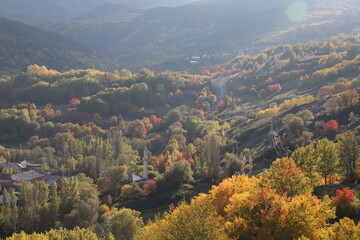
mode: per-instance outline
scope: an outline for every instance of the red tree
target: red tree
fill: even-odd
[[[146,196],[156,191],[157,189],[156,183],[155,180],[151,179],[149,180],[148,180],[143,184],[142,189],[142,193],[145,197]]]
[[[319,98],[326,97],[324,96],[331,95],[334,91],[334,86],[323,86],[323,88],[322,86],[318,92],[316,97]]]
[[[336,190],[336,195],[334,199],[333,200],[336,205],[336,206],[340,206],[342,207],[347,206],[353,201],[355,196],[354,197],[354,192],[348,188],[342,188],[344,189],[340,189]]]
[[[331,120],[326,123],[325,123],[323,127],[323,131],[326,133],[332,133],[337,132],[339,128],[339,124],[338,121],[334,120]]]
[[[200,73],[203,75],[209,75],[212,73],[207,69],[203,71]]]
[[[268,88],[269,91],[273,93],[274,92],[280,91],[282,88],[280,84],[272,84],[274,85],[269,85]]]
[[[69,103],[70,103],[71,106],[74,106],[79,104],[82,102],[77,98],[72,98]]]

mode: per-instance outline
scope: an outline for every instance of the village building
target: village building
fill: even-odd
[[[28,161],[25,160],[20,163],[18,163],[6,162],[0,163],[0,169],[4,170],[5,169],[16,169],[24,171],[33,170],[37,169],[42,165],[40,164],[33,164],[28,162]]]
[[[9,188],[20,189],[21,183],[25,181],[33,183],[38,181],[42,181],[44,177],[44,174],[42,174],[34,170],[29,170],[31,171],[21,172],[23,173],[13,174],[1,173],[0,176],[0,184],[1,188]]]

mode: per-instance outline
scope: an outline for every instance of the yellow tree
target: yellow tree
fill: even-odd
[[[272,163],[271,167],[261,175],[261,186],[266,186],[267,185],[276,190],[277,193],[282,194],[287,194],[287,196],[293,196],[310,192],[312,189],[310,184],[310,180],[304,175],[299,167],[297,167],[293,159],[285,157],[285,158],[278,159]]]
[[[219,215],[224,215],[224,211],[225,207],[229,204],[230,199],[234,194],[239,193],[237,194],[248,192],[253,192],[258,190],[258,186],[259,180],[254,177],[249,178],[248,176],[244,175],[240,175],[238,176],[234,176],[230,178],[226,179],[219,184],[219,186],[213,186],[210,191],[209,195],[204,195],[203,198],[205,198],[215,206],[216,210]]]
[[[144,239],[151,240],[201,240],[205,239],[210,240],[217,240],[228,239],[225,233],[223,225],[220,218],[216,214],[215,210],[212,205],[204,201],[194,200],[189,205],[183,202],[176,208],[171,208],[169,212],[165,213],[162,219],[158,218],[146,226],[144,228],[140,235],[134,238],[140,240]]]
[[[236,194],[230,199],[230,202],[226,208],[226,230],[230,237],[234,239],[270,239],[274,240],[293,239],[297,239],[303,235],[310,239],[314,239],[318,231],[326,226],[327,220],[335,217],[335,212],[334,208],[330,206],[331,201],[328,197],[321,200],[311,194],[299,195],[292,198],[277,194],[276,191],[266,186],[257,193],[252,195],[248,193]]]

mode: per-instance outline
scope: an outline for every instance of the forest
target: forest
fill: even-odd
[[[360,240],[360,4],[358,0],[271,0],[221,0],[71,0],[46,1],[42,0],[0,1],[0,239],[9,240],[284,240]]]
[[[200,67],[196,72],[180,71],[155,72],[144,68],[135,73],[125,69],[105,72],[93,69],[60,71],[37,65],[29,65],[26,71],[15,74],[3,74],[0,79],[0,159],[2,195],[0,214],[0,234],[3,239],[237,239],[306,239],[337,240],[359,239],[360,227],[357,222],[360,218],[360,150],[359,137],[360,37],[352,35],[340,35],[323,42],[312,42],[266,48],[255,56],[241,55],[222,64]]]

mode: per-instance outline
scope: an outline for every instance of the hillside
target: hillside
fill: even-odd
[[[9,240],[289,240],[360,240],[360,0],[215,0],[76,0],[0,0],[0,239]],[[12,20],[19,19],[34,26]]]
[[[96,68],[106,70],[115,68],[115,64],[111,61],[94,53],[93,51],[71,40],[66,39],[65,37],[29,26],[22,23],[2,18],[0,22],[0,72],[12,72],[25,71],[27,67],[32,64],[46,65],[54,69],[61,70],[65,70],[83,68]]]
[[[34,25],[37,24],[43,24],[47,22],[70,20],[91,10],[100,6],[108,4],[128,4],[145,6],[149,7],[170,6],[176,6],[188,3],[195,2],[195,0],[60,0],[56,1],[40,0],[34,0],[30,1],[24,0],[4,0],[0,2],[0,17],[8,18],[13,20],[17,20],[25,23]]]
[[[124,21],[128,20],[129,21],[138,16],[142,14],[147,10],[150,8],[146,7],[133,5],[121,4],[104,4],[94,8],[89,11],[75,17],[74,20],[82,21],[99,19],[103,19],[104,21],[108,21],[114,19],[121,18],[118,20],[124,19]]]
[[[61,33],[68,37],[85,43],[90,47],[99,51],[110,57],[115,58],[124,66],[145,66],[163,69],[183,69],[189,67],[188,60],[193,56],[200,56],[205,55],[210,56],[210,62],[216,62],[219,55],[228,54],[235,56],[239,53],[244,52],[254,54],[266,47],[282,43],[289,43],[304,42],[312,40],[324,40],[331,36],[342,33],[349,34],[359,25],[359,2],[351,0],[341,1],[333,0],[329,2],[321,0],[313,1],[305,1],[307,5],[299,7],[290,5],[287,0],[278,0],[271,3],[261,0],[251,1],[217,0],[215,1],[206,1],[173,8],[155,8],[125,24],[119,23],[102,24],[102,28],[78,26],[73,29],[69,27],[64,31],[51,24],[43,26],[47,29]],[[107,37],[104,44],[98,40],[92,41],[105,33]]]
[[[42,239],[50,240],[52,236],[93,236],[92,239],[121,238],[124,230],[134,239],[174,239],[173,234],[182,239],[231,239],[252,238],[281,240],[286,239],[314,239],[318,236],[334,236],[335,232],[357,237],[329,237],[324,239],[357,239],[360,231],[355,223],[360,217],[359,163],[360,155],[360,37],[356,35],[340,35],[326,41],[291,45],[285,44],[265,49],[255,56],[240,55],[220,65],[212,65],[197,74],[169,71],[155,72],[145,68],[133,73],[126,69],[105,72],[93,69],[62,71],[51,70],[44,66],[32,65],[23,73],[0,77],[0,153],[3,187],[9,186],[16,189],[3,191],[5,204],[0,213],[10,217],[0,223],[1,237],[6,238],[21,228],[25,233],[42,232]],[[25,158],[37,171],[24,169]],[[35,183],[13,180],[23,177],[31,178]],[[154,216],[168,210],[165,214],[155,218]],[[58,180],[60,185],[48,182]],[[7,219],[19,219],[11,223]],[[180,204],[176,208],[170,204]]]
[[[98,50],[98,51],[109,46],[109,45],[113,44],[112,39],[119,34],[120,29],[124,28],[128,22],[145,13],[149,8],[147,7],[123,4],[103,4],[79,15],[72,19],[64,21],[59,21],[43,24],[41,27],[50,31],[55,32],[79,41],[83,44],[90,47],[95,46],[99,46],[99,48],[94,48]],[[107,38],[103,38],[105,34]]]

